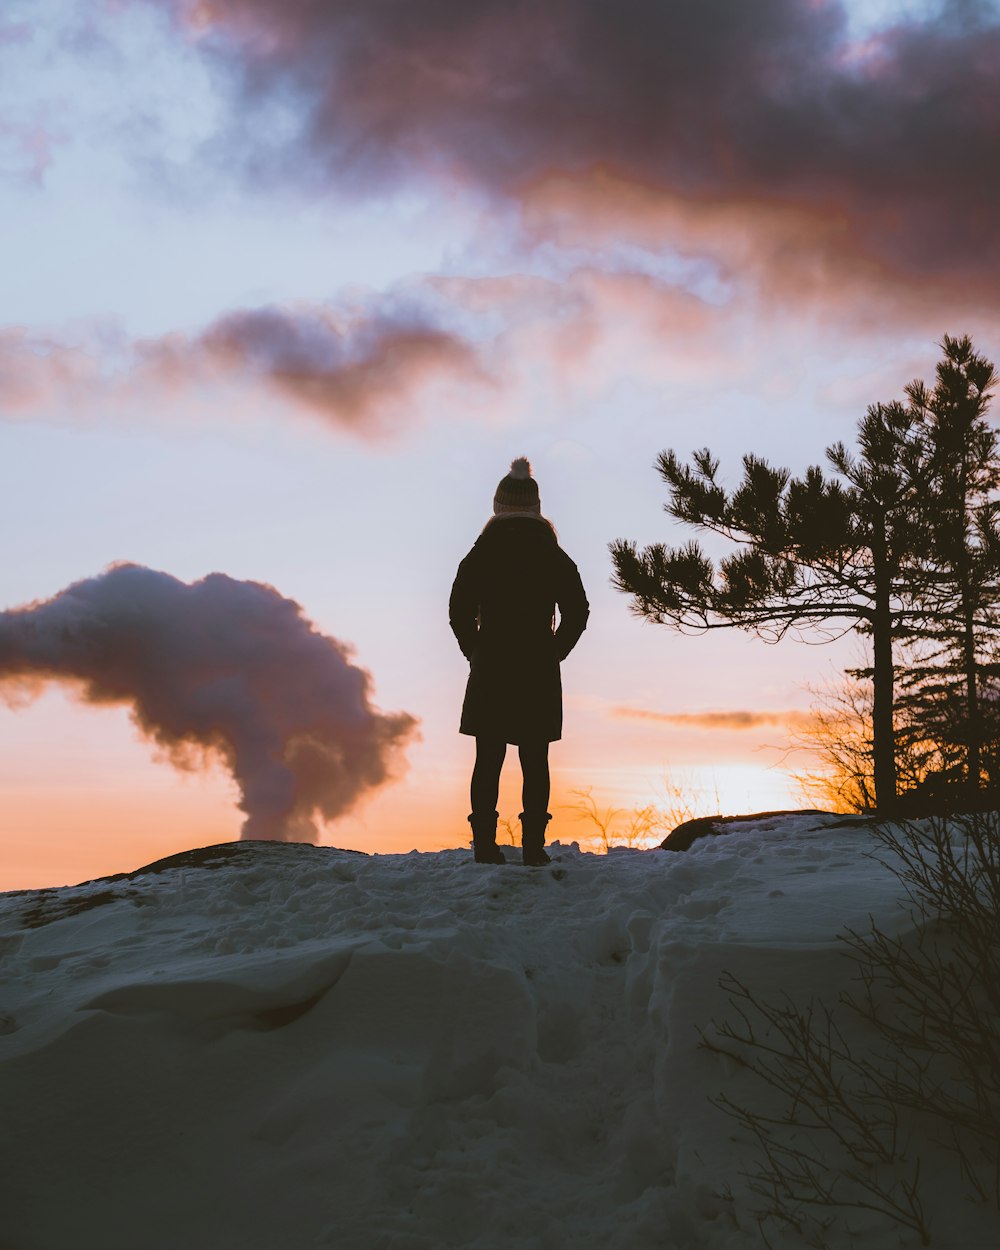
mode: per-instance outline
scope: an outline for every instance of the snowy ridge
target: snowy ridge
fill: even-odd
[[[370,856],[304,845],[241,843],[219,862],[50,892],[0,896],[0,1113],[6,1126],[0,1172],[9,1184],[0,1244],[23,1250],[99,1247],[103,1250],[299,1250],[437,1250],[441,1248],[734,1250],[757,1244],[757,1231],[714,1194],[741,1166],[735,1126],[707,1100],[744,1079],[725,1060],[698,1048],[698,1030],[726,1008],[716,980],[724,968],[766,990],[836,988],[845,971],[836,935],[846,925],[864,928],[870,913],[900,932],[908,923],[895,878],[869,857],[865,832],[828,827],[833,818],[804,816],[740,826],[727,836],[700,840],[687,854],[621,851],[600,857],[562,846],[547,870],[474,866],[467,851]],[[861,1230],[855,1246],[896,1246],[897,1239]]]

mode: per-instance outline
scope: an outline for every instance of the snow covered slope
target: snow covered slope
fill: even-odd
[[[876,914],[889,929],[907,924],[895,878],[871,859],[865,831],[831,827],[831,817],[803,816],[739,826],[726,836],[698,841],[687,854],[623,851],[597,857],[563,846],[549,869],[475,867],[467,851],[373,856],[296,844],[234,843],[190,866],[55,891],[0,895],[0,1123],[2,1127],[0,1246],[7,1250],[286,1250],[326,1246],[344,1250],[559,1250],[563,1248],[733,1250],[758,1244],[754,1224],[715,1195],[728,1182],[736,1187],[746,1141],[708,1099],[745,1079],[728,1061],[698,1048],[698,1029],[727,1009],[716,979],[725,968],[767,990],[835,989],[848,973],[835,934]],[[896,1246],[897,1240],[873,1229],[855,1246]]]

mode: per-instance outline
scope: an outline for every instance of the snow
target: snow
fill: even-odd
[[[618,851],[604,857],[557,845],[549,868],[476,866],[467,850],[370,856],[301,844],[236,843],[207,854],[205,862],[73,887],[0,896],[0,1116],[3,1126],[0,1246],[26,1250],[98,1247],[102,1250],[291,1250],[329,1246],[341,1250],[559,1250],[563,1248],[737,1250],[759,1244],[754,1220],[718,1195],[729,1184],[737,1194],[748,1141],[709,1099],[723,1093],[738,1099],[746,1076],[730,1061],[699,1046],[699,1032],[728,1009],[717,979],[724,969],[767,991],[836,993],[850,971],[836,934],[875,917],[893,933],[910,924],[895,877],[870,856],[870,835],[814,815],[751,822],[695,843],[687,853]],[[850,1244],[872,1250],[909,1244],[883,1223],[862,1220]],[[939,1246],[1000,1245],[995,1239],[950,1241],[945,1207]]]

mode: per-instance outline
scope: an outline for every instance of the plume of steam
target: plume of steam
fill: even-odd
[[[346,813],[363,794],[388,780],[400,748],[412,736],[417,721],[408,714],[383,715],[371,705],[371,675],[351,662],[348,646],[314,628],[298,605],[269,586],[214,573],[192,584],[139,565],[119,565],[98,576],[74,583],[50,599],[0,613],[0,683],[9,690],[52,680],[74,684],[88,702],[126,704],[140,729],[184,766],[200,748],[220,755],[240,789],[244,838],[306,840],[316,836],[315,818],[331,819]]]

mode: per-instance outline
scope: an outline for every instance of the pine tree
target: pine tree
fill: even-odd
[[[983,749],[996,735],[995,685],[1000,669],[995,661],[1000,627],[995,609],[1000,586],[1000,503],[995,496],[1000,480],[1000,439],[985,417],[998,378],[992,362],[976,352],[969,338],[945,336],[932,390],[918,380],[905,388],[911,410],[922,430],[929,473],[922,528],[927,538],[926,562],[930,575],[924,597],[924,624],[916,631],[922,663],[910,665],[904,679],[911,722],[937,726],[937,736],[953,773],[956,746],[964,756],[965,788],[977,791],[989,775]],[[982,688],[984,679],[991,684],[986,699]]]
[[[751,455],[744,457],[742,481],[731,495],[717,480],[719,464],[707,449],[694,453],[693,466],[683,465],[672,450],[661,453],[656,465],[671,494],[664,509],[674,518],[733,541],[737,550],[716,562],[694,541],[674,549],[658,543],[639,551],[634,541],[618,540],[611,544],[615,587],[632,597],[632,610],[645,619],[694,632],[736,627],[776,641],[791,631],[820,630],[834,637],[833,622],[870,633],[873,647],[873,743],[875,795],[880,810],[892,810],[896,797],[893,721],[894,642],[920,619],[918,579],[925,575],[919,558],[924,546],[919,524],[921,500],[927,492],[925,446],[915,408],[898,403],[872,405],[859,426],[856,454],[837,444],[827,450],[827,458],[838,477],[828,477],[815,465],[800,479]]]

